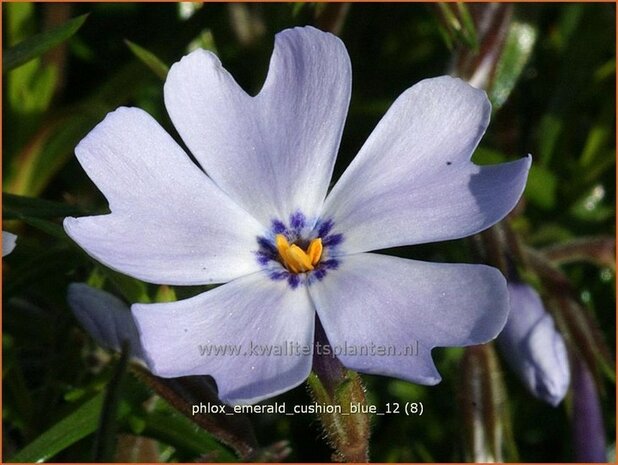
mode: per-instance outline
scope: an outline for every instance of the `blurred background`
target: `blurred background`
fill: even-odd
[[[582,367],[591,376],[591,404],[600,407],[599,424],[607,441],[601,445],[608,460],[615,460],[615,7],[614,3],[525,4],[392,4],[260,3],[208,4],[188,3],[3,3],[3,101],[2,136],[3,228],[18,235],[17,248],[3,259],[3,461],[233,461],[239,458],[219,441],[221,425],[204,429],[176,410],[173,397],[153,395],[153,382],[127,372],[124,359],[98,346],[80,326],[65,301],[70,282],[87,282],[133,303],[183,298],[200,292],[200,288],[171,288],[144,284],[97,265],[65,235],[60,223],[64,216],[107,212],[105,200],[73,157],[74,145],[109,112],[122,104],[145,108],[178,140],[164,108],[162,92],[166,69],[189,51],[199,47],[214,51],[238,82],[249,94],[257,94],[266,75],[275,33],[292,26],[311,24],[339,35],[350,53],[353,73],[352,100],[334,175],[338,178],[395,98],[420,79],[445,74],[458,75],[487,90],[494,107],[491,124],[473,160],[480,164],[501,162],[532,154],[533,166],[523,201],[505,223],[506,245],[525,280],[537,289],[568,345],[574,377]],[[579,457],[576,423],[587,424],[594,412],[574,408],[578,394],[572,390],[557,408],[534,398],[490,345],[472,367],[465,349],[435,349],[434,358],[444,381],[434,388],[383,377],[362,375],[368,404],[424,402],[423,416],[391,415],[371,418],[369,449],[372,462],[468,461],[487,457],[506,461],[569,462]],[[330,461],[332,453],[316,416],[248,415],[247,423],[260,447],[287,440],[262,451],[259,460]],[[479,261],[478,244],[492,242],[491,233],[479,239],[401,248],[387,253],[433,261]],[[311,403],[307,389],[302,386],[274,399],[289,405]],[[480,253],[481,259],[496,264],[490,254]],[[481,393],[469,389],[478,380]]]

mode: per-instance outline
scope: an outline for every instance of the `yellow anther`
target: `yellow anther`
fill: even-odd
[[[322,250],[322,244],[321,239],[313,239],[310,244],[307,251],[303,251],[300,247],[295,244],[290,245],[286,237],[279,233],[275,238],[275,243],[283,264],[288,270],[294,273],[298,273],[312,271],[321,258]]]
[[[286,250],[290,247],[287,238],[282,234],[277,234],[275,238],[275,244],[280,254],[282,253],[282,251]]]
[[[314,269],[310,259],[306,252],[296,245],[291,245],[287,252],[287,261],[290,266],[295,269],[297,273],[300,272],[310,271]]]
[[[323,249],[322,242],[321,238],[317,238],[312,240],[308,248],[307,253],[311,261],[312,265],[316,265],[319,261],[321,257]]]

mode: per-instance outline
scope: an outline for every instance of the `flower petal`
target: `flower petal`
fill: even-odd
[[[321,322],[335,353],[345,366],[363,372],[391,376],[422,384],[437,384],[440,378],[429,353],[434,346],[463,346],[484,343],[494,338],[504,326],[509,311],[505,280],[496,269],[483,265],[430,263],[374,254],[358,254],[341,258],[339,269],[330,272],[327,278],[313,283],[309,289]]]
[[[83,283],[70,283],[68,290],[68,303],[75,316],[82,326],[100,346],[120,352],[125,341],[129,343],[131,355],[140,360],[144,359],[143,353],[137,329],[128,305],[108,292],[93,288]]]
[[[553,318],[547,313],[539,296],[533,288],[524,284],[508,282],[511,310],[507,323],[503,331],[497,339],[502,354],[530,392],[536,397],[555,406],[559,404],[566,394],[570,381],[570,371],[567,351],[563,338],[555,328]]]
[[[491,107],[485,93],[471,87],[460,80],[445,76],[420,82],[400,96],[385,115],[326,200],[324,217],[334,218],[338,232],[346,233],[341,253],[353,253],[398,246],[454,239],[474,234],[498,222],[515,206],[523,191],[531,161],[529,157],[514,162],[482,167],[473,164],[469,159],[488,125]]]
[[[275,218],[285,218],[299,209],[310,219],[319,213],[329,184],[349,102],[351,87],[351,67],[348,54],[342,42],[335,36],[310,27],[287,30],[277,34],[268,76],[262,89],[256,97],[251,97],[241,89],[214,54],[199,49],[172,66],[165,84],[165,103],[173,123],[196,159],[220,187],[265,225]]]
[[[74,151],[86,172],[108,200],[113,214],[92,217],[66,218],[64,224],[67,234],[96,259],[115,269],[148,282],[188,285],[227,281],[260,269],[252,251],[257,249],[257,237],[265,230],[260,224],[221,192],[149,114],[137,108],[121,108],[111,113],[82,140]]]
[[[154,374],[164,377],[174,377],[192,375],[212,375],[217,383],[220,398],[229,403],[252,403],[279,394],[296,386],[306,379],[311,369],[312,358],[307,351],[312,349],[315,310],[304,287],[292,290],[285,281],[272,281],[264,271],[241,278],[192,298],[178,302],[157,304],[135,304],[132,308],[139,329],[149,365]],[[288,353],[292,347],[304,348],[305,352]]]
[[[606,463],[610,461],[606,439],[608,435],[605,430],[601,402],[597,385],[597,381],[584,360],[576,355],[573,359],[574,364],[573,377],[572,402],[571,407],[573,439],[574,461],[581,463]]]
[[[2,231],[2,255],[3,257],[11,253],[16,246],[17,236],[14,234],[6,231]]]

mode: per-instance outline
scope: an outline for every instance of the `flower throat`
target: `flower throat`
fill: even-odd
[[[277,234],[275,238],[275,244],[281,261],[285,268],[294,273],[302,273],[314,270],[315,266],[319,263],[322,253],[323,247],[321,238],[317,238],[310,241],[309,245],[305,252],[302,248],[295,244],[290,245],[286,237],[282,234]]]

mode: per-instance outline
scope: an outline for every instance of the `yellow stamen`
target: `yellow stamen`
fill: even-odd
[[[320,260],[323,249],[321,239],[313,239],[310,244],[306,252],[295,244],[290,245],[286,237],[279,233],[275,238],[275,244],[284,265],[288,270],[294,273],[298,273],[312,271]]]
[[[321,238],[317,238],[312,240],[308,248],[307,253],[311,261],[311,264],[315,266],[319,261],[321,257],[323,249],[322,242]]]

